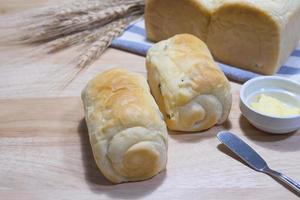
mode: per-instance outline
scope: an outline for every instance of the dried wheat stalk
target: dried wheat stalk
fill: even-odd
[[[1,31],[0,44],[4,41],[9,41],[15,44],[28,44],[34,47],[38,45],[36,51],[31,51],[30,56],[32,57],[33,52],[43,52],[52,53],[77,45],[81,45],[86,47],[83,54],[73,56],[79,60],[71,62],[74,67],[72,73],[65,76],[71,78],[69,82],[73,80],[80,71],[97,59],[103,53],[116,37],[118,37],[132,21],[143,15],[145,3],[144,0],[76,0],[54,6],[34,10],[29,13],[21,14],[8,19],[9,18],[0,19],[0,25]],[[16,27],[20,32],[15,31]],[[7,24],[8,21],[12,22]]]
[[[77,67],[70,71],[70,73],[65,76],[65,80],[63,81],[64,83],[62,87],[64,88],[68,86],[84,68],[96,60],[107,48],[115,38],[119,36],[130,23],[132,21],[138,18],[138,16],[129,16],[131,17],[124,18],[117,20],[103,28],[103,30],[96,32],[91,33],[90,35],[86,36],[84,40],[88,42],[88,43],[92,42],[90,46],[80,55],[78,60],[76,64],[74,65]]]
[[[100,56],[106,49],[116,37],[118,37],[124,30],[130,22],[130,20],[126,19],[121,19],[111,24],[111,26],[105,31],[105,35],[94,42],[93,42],[88,50],[79,57],[79,60],[76,66],[81,69],[85,67]]]
[[[53,53],[71,46],[77,44],[82,41],[85,37],[86,36],[91,34],[93,32],[89,30],[87,30],[82,32],[81,32],[66,36],[50,42],[46,43],[46,44],[45,48],[47,53]]]
[[[108,29],[116,28],[114,27],[119,23],[115,23],[118,21],[111,23],[104,26],[100,28],[93,30],[88,30],[80,32],[70,35],[68,35],[46,43],[45,48],[47,53],[53,53],[59,51],[77,44],[83,43],[87,45],[101,37],[105,35]]]
[[[55,19],[49,22],[51,24],[41,24],[36,27],[32,26],[29,27],[30,31],[29,32],[25,30],[25,35],[20,39],[26,43],[31,43],[47,41],[69,34],[76,32],[99,27],[111,22],[116,19],[120,18],[125,17],[130,14],[135,14],[142,13],[143,10],[142,5],[136,4],[132,5],[130,4],[128,5],[123,5],[112,7],[107,8],[102,10],[98,12],[89,12],[88,14],[84,15],[77,16],[67,20],[63,20]]]
[[[144,2],[144,0],[119,0],[111,1],[113,0],[98,1],[100,0],[93,1],[89,0],[84,6],[82,3],[78,4],[78,3],[73,5],[73,6],[66,7],[59,10],[55,9],[52,13],[59,17],[69,17],[69,15],[76,14],[85,14],[92,11],[98,11],[106,8],[113,7],[121,5],[139,4],[143,4]]]

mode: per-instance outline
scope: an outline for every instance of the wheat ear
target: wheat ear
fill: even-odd
[[[82,32],[81,32],[66,36],[55,40],[47,43],[46,44],[45,48],[47,53],[53,53],[71,46],[80,43],[85,37],[85,36],[89,35],[93,32],[89,30],[87,30]]]
[[[68,86],[86,66],[90,64],[98,58],[107,48],[110,45],[114,38],[115,38],[121,34],[130,22],[130,20],[125,18],[126,19],[121,19],[111,23],[104,32],[103,31],[104,36],[99,36],[99,38],[91,44],[85,52],[79,56],[79,58],[75,68],[68,74],[62,86],[62,88],[64,88]],[[95,39],[94,37],[93,40]]]
[[[113,21],[118,18],[124,17],[129,14],[143,13],[143,7],[140,5],[120,5],[120,6],[108,8],[98,12],[93,12],[77,17],[64,21],[55,20],[50,23],[52,24],[43,24],[35,28],[32,27],[30,28],[37,31],[34,32],[31,30],[21,39],[27,43],[31,43],[47,41],[60,37],[64,35],[71,34],[77,32],[102,26]]]
[[[112,30],[112,29],[116,28],[117,25],[119,25],[119,21],[121,20],[117,20],[104,26],[100,28],[99,28],[91,33],[85,37],[83,38],[83,42],[87,45],[92,43],[99,39],[99,38],[104,36],[106,35],[108,30]]]
[[[54,9],[52,13],[58,17],[62,17],[69,18],[71,14],[72,15],[86,14],[89,12],[102,10],[106,8],[119,6],[120,5],[125,5],[140,4],[144,4],[144,0],[116,0],[118,1],[107,0],[101,1],[98,0],[94,1],[89,1],[85,3],[81,2],[83,3],[72,5],[67,7],[67,6],[61,9]]]
[[[115,38],[119,36],[130,22],[131,21],[124,19],[122,19],[115,22],[114,21],[110,28],[106,31],[104,36],[100,38],[91,44],[90,48],[88,48],[86,52],[79,57],[79,60],[76,66],[77,67],[81,69],[85,67],[98,58],[107,48]]]
[[[97,29],[93,30],[88,30],[65,36],[49,42],[45,44],[45,48],[47,53],[54,53],[77,44],[83,43],[87,44],[86,45],[95,41],[106,33],[108,29],[115,28],[116,24],[117,23],[111,23]]]

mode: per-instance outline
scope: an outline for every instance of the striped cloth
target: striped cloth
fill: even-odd
[[[123,35],[113,41],[112,47],[124,50],[145,56],[148,49],[154,44],[148,41],[147,42],[144,24],[144,20],[140,19],[134,23],[129,26]],[[300,43],[295,50],[291,55],[285,64],[281,67],[276,75],[277,76],[287,77],[300,82]],[[220,67],[226,76],[233,81],[242,82],[242,83],[252,78],[257,77],[262,75],[248,71],[233,67],[222,63],[218,63]]]

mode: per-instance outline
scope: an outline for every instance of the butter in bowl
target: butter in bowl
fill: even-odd
[[[252,125],[261,130],[267,132],[277,134],[281,134],[293,132],[300,128],[300,84],[287,78],[272,76],[264,76],[252,79],[243,85],[240,92],[240,108],[243,115]]]

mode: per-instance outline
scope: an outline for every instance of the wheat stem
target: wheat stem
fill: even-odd
[[[31,11],[31,12],[16,16],[7,21],[8,17],[0,21],[0,27],[3,28],[1,33],[0,42],[5,41],[9,41],[14,44],[24,43],[38,48],[34,53],[30,49],[30,57],[36,53],[44,50],[48,53],[53,53],[71,46],[78,45],[86,47],[84,52],[78,56],[74,55],[78,59],[76,63],[72,62],[72,71],[65,74],[70,84],[84,68],[93,62],[103,53],[116,37],[122,33],[130,22],[143,14],[145,4],[144,0],[77,0],[70,3],[61,3],[56,6],[48,7]],[[42,45],[37,47],[36,44]]]
[[[97,40],[99,38],[105,36],[106,33],[107,35],[107,31],[110,30],[111,30],[118,27],[122,20],[124,21],[126,19],[120,19],[115,21],[111,23],[110,23],[99,29],[91,33],[84,38],[83,41],[88,44],[93,42]]]
[[[89,12],[102,10],[106,8],[119,6],[120,4],[124,5],[137,4],[144,5],[144,0],[120,0],[114,1],[110,0],[110,1],[107,0],[103,2],[104,1],[93,1],[89,2],[84,5],[82,3],[78,5],[79,4],[72,6],[66,7],[62,9],[58,10],[56,10],[55,15],[58,17],[70,17],[70,15],[79,14],[86,14]]]
[[[75,44],[77,44],[84,40],[83,39],[83,38],[88,35],[92,33],[92,31],[88,30],[81,32],[66,36],[50,42],[46,43],[46,49],[47,53],[53,53],[71,46]]]
[[[81,15],[68,20],[63,21],[57,20],[50,21],[50,24],[46,24],[38,25],[36,28],[32,27],[29,29],[36,30],[33,34],[31,31],[22,38],[26,43],[30,43],[48,41],[59,37],[65,35],[97,27],[100,27],[118,18],[122,18],[129,14],[135,14],[143,12],[143,6],[134,4],[136,5],[122,5],[105,9],[98,12],[91,12],[85,15]]]
[[[123,32],[127,25],[128,25],[129,21],[124,19],[117,21],[110,29],[105,32],[105,36],[102,37],[97,40],[91,44],[90,48],[83,54],[80,57],[78,62],[76,66],[81,69],[85,67],[100,56],[106,49],[116,37],[117,37]]]

